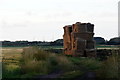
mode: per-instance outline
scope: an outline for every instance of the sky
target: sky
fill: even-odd
[[[119,36],[118,35],[118,1],[120,0],[0,0],[0,40],[7,40],[14,41],[19,40],[38,41],[53,41],[57,39],[63,38],[64,31],[63,28],[66,25],[71,25],[77,22],[87,23],[89,22],[93,24],[94,24],[94,29],[95,37],[102,37],[108,40],[111,38]]]

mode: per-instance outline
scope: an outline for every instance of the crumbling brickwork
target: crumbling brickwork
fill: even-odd
[[[63,37],[64,43],[64,53],[68,55],[79,56],[90,57],[94,57],[97,55],[95,54],[96,52],[94,45],[95,43],[93,39],[94,33],[94,25],[90,23],[84,23],[78,22],[72,25],[68,25],[64,27],[64,33]]]

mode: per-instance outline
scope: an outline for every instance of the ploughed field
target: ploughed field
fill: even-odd
[[[120,58],[119,54],[118,54],[120,50],[119,50],[118,46],[97,46],[98,51],[100,54],[98,58],[93,58],[77,57],[73,57],[64,55],[62,49],[64,49],[60,46],[43,46],[41,47],[3,47],[2,50],[2,57],[3,69],[2,67],[3,73],[3,79],[6,78],[53,78],[67,78],[84,79],[84,75],[85,76],[92,73],[93,74],[93,78],[97,77],[98,78],[119,78],[119,76],[118,69],[120,64],[118,62]],[[105,58],[102,53],[108,53],[111,55],[105,55]],[[103,50],[101,52],[101,49],[105,49]]]

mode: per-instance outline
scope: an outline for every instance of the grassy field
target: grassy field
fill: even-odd
[[[21,58],[21,54],[23,50],[23,48],[17,47],[4,47],[6,48],[2,48],[2,52],[3,60],[2,58],[3,65],[2,63],[3,67],[3,79],[5,77],[9,77],[10,78],[19,76],[19,72],[20,68],[19,66],[20,62],[19,62]]]
[[[95,48],[100,49],[118,49],[118,46],[112,45],[96,45]],[[51,48],[56,49],[63,49],[63,46],[41,46],[41,48],[47,49]]]
[[[96,45],[96,48],[99,49],[119,49],[119,46],[115,45]]]
[[[41,49],[39,49],[35,47],[15,47],[4,47],[6,48],[2,48],[3,64],[3,78],[31,78],[36,75],[47,75],[57,70],[61,70],[63,72],[61,76],[58,77],[61,78],[74,78],[82,75],[87,72],[91,71],[95,72],[97,77],[100,78],[119,78],[118,76],[119,74],[118,69],[120,64],[118,62],[120,58],[120,57],[117,52],[115,54],[113,50],[114,55],[110,56],[107,60],[103,61],[99,61],[98,59],[92,58],[88,58],[70,57],[66,56],[63,54],[57,54],[49,52],[47,52]]]

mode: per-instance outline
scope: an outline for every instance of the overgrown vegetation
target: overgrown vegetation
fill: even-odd
[[[114,50],[112,50],[112,54],[114,55],[108,57],[107,60],[101,61],[97,58],[92,58],[80,57],[76,57],[66,56],[63,54],[56,54],[48,51],[44,51],[43,49],[36,47],[27,47],[22,50],[17,48],[11,49],[3,50],[3,78],[32,78],[36,76],[34,75],[47,75],[56,71],[60,71],[64,72],[58,77],[61,78],[74,78],[82,76],[85,73],[90,71],[95,72],[97,77],[100,78],[115,78],[115,79],[119,78],[119,74],[120,74],[118,70],[120,64],[118,63],[120,58],[119,52],[117,52]]]
[[[112,56],[109,56],[107,59],[107,60],[101,62],[101,67],[96,71],[98,79],[99,78],[105,78],[116,79],[120,78],[119,76],[120,76],[119,70],[120,62],[119,64],[120,60],[120,48],[118,52],[117,52],[114,50],[112,50]]]
[[[28,48],[24,48],[22,55],[23,56],[22,59],[22,66],[21,64],[22,71],[24,74],[31,73],[35,75],[37,74],[42,75],[48,74],[55,71],[56,70],[61,70],[65,71],[73,69],[72,68],[72,64],[67,58],[67,57],[61,54],[49,53],[51,52],[44,51],[36,47],[32,47]]]

